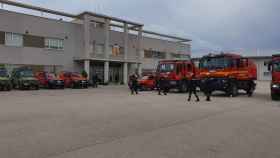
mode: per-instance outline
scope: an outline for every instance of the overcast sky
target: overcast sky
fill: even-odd
[[[222,50],[239,51],[246,51],[251,50],[254,54],[258,48],[261,54],[270,53],[274,51],[280,50],[280,31],[279,27],[280,21],[280,17],[279,13],[280,7],[280,0],[18,0],[18,1],[57,10],[74,13],[79,13],[86,10],[92,11],[139,22],[145,24],[145,29],[163,33],[172,34],[183,37],[192,39],[193,53],[204,54],[214,50],[218,51]]]

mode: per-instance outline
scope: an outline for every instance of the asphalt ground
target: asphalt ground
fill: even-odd
[[[0,92],[0,157],[7,158],[133,158],[252,158],[275,158],[280,157],[280,102],[270,101],[269,82],[259,82],[254,96],[250,98],[243,94],[233,99],[216,93],[211,102],[206,102],[204,95],[200,94],[201,102],[197,103],[193,97],[193,102],[187,102],[187,94],[171,93],[166,96],[158,96],[156,92],[142,92],[138,95],[130,95],[127,87],[117,86],[109,86],[96,89],[77,89]]]

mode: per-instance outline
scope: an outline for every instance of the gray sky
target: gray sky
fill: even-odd
[[[144,23],[146,29],[169,34],[172,34],[193,39],[193,53],[200,54],[210,53],[209,51],[216,51],[223,50],[238,51],[255,54],[258,48],[261,54],[269,54],[280,49],[280,30],[279,32],[280,17],[278,12],[280,9],[280,0],[18,0],[18,1],[58,10],[74,13],[79,13],[85,10],[92,11],[139,22]]]

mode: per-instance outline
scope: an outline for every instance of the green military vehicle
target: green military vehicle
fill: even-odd
[[[11,79],[13,87],[13,88],[23,90],[29,90],[33,89],[38,90],[39,88],[39,82],[35,77],[33,72],[32,69],[26,68],[17,68],[13,70]]]
[[[4,67],[0,67],[0,91],[10,91],[12,87],[11,84],[10,78],[7,71]]]

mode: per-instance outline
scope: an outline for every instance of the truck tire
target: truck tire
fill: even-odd
[[[271,99],[274,100],[279,100],[279,96],[276,94],[272,92],[271,93]]]
[[[247,91],[246,90],[246,94],[249,96],[247,97],[251,97],[253,95],[255,88],[255,84],[252,80],[249,84],[249,87]]]
[[[227,95],[230,97],[236,97],[238,94],[238,88],[236,82],[232,81],[230,84],[229,88],[227,92]]]
[[[35,90],[39,90],[40,89],[39,85],[36,85],[35,88]]]
[[[9,83],[6,87],[7,92],[8,91],[11,91],[11,85]]]
[[[186,81],[182,81],[180,87],[179,91],[181,92],[179,93],[186,93],[188,88],[187,86],[187,82]]]

